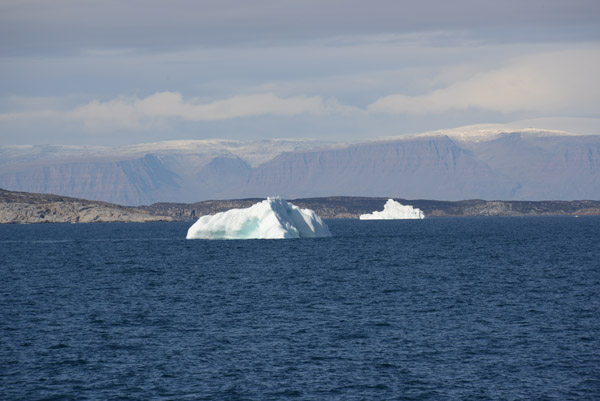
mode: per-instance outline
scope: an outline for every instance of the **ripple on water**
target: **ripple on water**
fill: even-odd
[[[600,218],[575,219],[555,218],[454,219],[372,222],[334,220],[328,222],[334,237],[322,240],[268,241],[184,241],[189,223],[0,226],[0,399],[316,399],[423,399],[600,399],[600,293],[599,244]]]

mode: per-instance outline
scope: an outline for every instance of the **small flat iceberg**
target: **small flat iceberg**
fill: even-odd
[[[271,197],[246,209],[233,209],[213,215],[202,216],[189,228],[186,239],[278,239],[301,238],[332,237],[329,228],[315,212],[309,209],[301,209],[279,197]]]
[[[424,219],[425,217],[424,213],[419,209],[408,205],[403,205],[391,199],[389,199],[384,206],[384,211],[376,211],[370,214],[364,214],[360,216],[360,220],[372,220],[395,219]]]

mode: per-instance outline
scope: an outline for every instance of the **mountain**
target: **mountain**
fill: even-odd
[[[11,190],[52,193],[129,205],[150,204],[156,202],[194,202],[209,199],[261,198],[277,194],[288,199],[337,195],[445,200],[475,199],[530,200],[566,200],[579,199],[600,200],[600,135],[573,135],[565,132],[533,129],[496,129],[477,127],[434,132],[425,134],[357,143],[330,143],[312,140],[230,141],[172,141],[137,145],[120,148],[41,146],[0,147],[0,187]]]
[[[536,200],[541,199],[599,199],[600,193],[600,136],[557,136],[529,137],[514,133],[488,142],[465,143],[465,147],[470,149],[494,171],[500,179],[506,180],[514,186],[504,199]]]
[[[260,196],[266,193],[276,193],[286,197],[299,197],[337,195],[376,196],[457,200],[471,198],[514,200],[575,199],[600,199],[600,136],[536,136],[523,133],[508,133],[491,140],[475,141],[453,139],[448,136],[426,136],[394,141],[366,143],[335,149],[310,150],[283,154],[253,169],[247,185],[240,194],[237,188],[235,194],[245,196]]]
[[[466,150],[446,136],[404,140],[366,143],[340,148],[285,153],[253,169],[242,196],[258,196],[264,193],[277,193],[290,198],[334,195],[381,196],[439,199],[487,198],[496,196],[501,191],[495,191],[495,173],[470,151]]]
[[[212,198],[222,198],[221,193],[233,186],[238,188],[244,185],[252,168],[285,151],[290,151],[331,144],[327,142],[312,140],[268,140],[251,142],[216,140],[200,140],[196,141],[171,141],[136,145],[118,148],[47,145],[43,146],[0,146],[0,187],[11,190],[20,191],[58,194],[86,199],[101,200],[124,205],[148,204],[160,201],[189,202]]]

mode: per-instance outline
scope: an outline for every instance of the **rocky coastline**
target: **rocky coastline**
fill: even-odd
[[[231,200],[211,200],[187,204],[183,203],[157,203],[147,206],[129,207],[98,201],[93,201],[56,195],[9,191],[0,189],[0,224],[39,223],[71,223],[181,221],[194,220],[203,215],[213,214],[235,208],[246,208],[262,199],[258,198]],[[581,200],[573,201],[497,201],[475,200],[454,201],[410,200],[394,198],[401,203],[413,206],[422,210],[427,217],[521,216],[579,216],[600,215],[600,201]],[[322,218],[332,219],[357,218],[362,214],[382,210],[387,198],[377,198],[340,196],[332,197],[309,198],[290,200],[297,206],[314,210]]]
[[[156,215],[146,210],[132,207],[127,207],[99,201],[92,201],[55,195],[8,191],[0,189],[0,224],[47,223],[81,223],[104,222],[140,222],[163,221],[173,221],[173,217]]]

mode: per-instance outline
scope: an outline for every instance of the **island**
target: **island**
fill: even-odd
[[[228,200],[210,200],[193,203],[155,203],[151,205],[131,207],[118,205],[106,202],[80,199],[58,195],[18,192],[0,189],[0,223],[61,223],[191,221],[205,215],[212,215],[236,208],[247,208],[267,198],[260,198]],[[579,216],[600,215],[600,201],[590,200],[556,201],[518,201],[484,200],[477,199],[456,201],[424,200],[409,200],[394,197],[397,202],[420,209],[427,218],[451,217],[498,216]],[[358,219],[360,215],[383,209],[388,197],[379,197],[332,196],[289,200],[302,209],[312,209],[319,217],[327,219]]]

